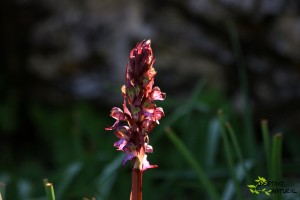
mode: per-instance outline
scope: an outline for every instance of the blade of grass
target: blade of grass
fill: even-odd
[[[161,133],[163,132],[165,127],[170,126],[174,123],[181,117],[190,112],[191,112],[192,109],[196,107],[199,107],[198,102],[197,100],[205,84],[207,82],[202,80],[197,83],[191,95],[186,102],[185,102],[180,106],[178,106],[176,110],[162,121],[161,125],[157,127],[155,131],[157,133],[153,135],[152,140],[154,142],[159,139],[162,135]]]
[[[253,162],[250,160],[248,160],[244,162],[246,163],[240,163],[237,165],[235,170],[236,170],[237,177],[239,181],[243,180],[246,175],[247,177],[247,171],[249,171],[249,169],[253,167]],[[222,200],[229,200],[233,199],[234,192],[235,190],[234,186],[234,182],[232,180],[228,180],[228,182],[226,184],[226,188],[225,188],[222,196]],[[245,170],[244,168],[246,168],[246,172]],[[257,198],[255,197],[254,197],[255,199]]]
[[[240,163],[241,163],[242,169],[243,169],[246,176],[247,183],[248,182],[250,182],[250,179],[248,173],[245,172],[247,172],[247,168],[246,168],[242,152],[239,144],[237,140],[236,135],[234,130],[229,122],[227,122],[226,125],[226,127],[228,131],[229,135],[234,147],[235,151],[236,152]]]
[[[282,146],[282,134],[280,133],[278,133],[273,136],[272,145],[272,155],[271,174],[271,180],[276,181],[282,181],[282,162],[281,158]],[[282,199],[282,194],[280,193],[276,193],[275,196],[275,200],[279,200]]]
[[[254,139],[254,132],[253,123],[251,115],[249,96],[248,86],[248,82],[245,61],[242,50],[239,40],[238,34],[235,27],[234,23],[231,21],[227,21],[227,30],[228,30],[232,46],[237,64],[242,93],[243,95],[243,107],[244,113],[243,111],[244,116],[243,119],[246,136],[246,141],[247,141],[246,145],[248,150],[249,155],[253,159],[257,158],[256,157],[256,153]]]
[[[54,188],[52,183],[48,182],[48,179],[44,179],[44,185],[48,200],[55,200]]]
[[[2,200],[2,195],[3,197],[4,199],[5,191],[5,184],[2,182],[0,182],[0,200]]]
[[[226,159],[230,173],[231,178],[233,181],[235,187],[237,198],[237,199],[242,200],[241,190],[237,176],[235,172],[234,163],[232,155],[233,155],[233,151],[231,150],[226,132],[224,118],[223,111],[219,109],[218,113],[220,125],[220,128],[221,136],[223,140],[224,147]]]
[[[199,180],[202,185],[206,188],[207,192],[211,199],[216,200],[220,199],[220,198],[216,189],[212,183],[209,179],[206,174],[202,168],[198,163],[194,157],[187,148],[184,144],[169,127],[166,127],[165,131],[166,131],[168,138],[171,140],[178,150],[195,171]]]
[[[271,155],[270,150],[271,152],[270,139],[270,134],[268,125],[268,121],[266,120],[262,120],[261,123],[261,130],[263,137],[264,146],[265,150],[266,163],[267,167],[268,176],[271,177]]]
[[[272,163],[271,168],[272,176],[273,180],[277,180],[280,181],[282,177],[281,176],[281,168],[282,170],[281,163],[282,165],[281,160],[282,142],[282,133],[278,133],[273,136],[272,147]]]
[[[206,155],[206,159],[205,164],[206,162],[206,167],[210,168],[210,167],[214,166],[214,165],[216,158],[217,150],[219,142],[220,135],[219,134],[219,124],[217,119],[215,118],[214,118],[210,121],[209,128],[207,141],[207,145],[206,147],[207,151]]]
[[[107,199],[112,189],[113,185],[116,180],[117,174],[117,170],[120,166],[120,164],[124,158],[124,155],[120,155],[117,157],[102,170],[102,172],[96,180],[97,187],[100,194],[104,199]],[[98,197],[97,198],[98,200]]]
[[[82,164],[80,162],[77,162],[70,164],[65,171],[63,175],[64,177],[64,179],[60,181],[60,183],[56,190],[56,193],[57,199],[62,199],[63,196],[68,187],[72,182],[74,179],[78,174],[82,168]]]

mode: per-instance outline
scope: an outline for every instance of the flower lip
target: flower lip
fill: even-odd
[[[142,171],[144,171],[150,168],[156,168],[159,166],[157,165],[150,165],[149,161],[147,159],[147,155],[145,155],[143,161],[142,167]]]
[[[165,99],[166,95],[165,93],[161,92],[160,88],[156,86],[156,87],[153,88],[150,94],[150,98],[153,100],[163,100]]]
[[[127,138],[123,137],[125,138],[122,138],[116,142],[115,141],[114,146],[118,148],[117,150],[118,150],[122,151],[124,147],[127,143]]]
[[[111,111],[111,115],[110,116],[115,119],[118,120],[122,120],[120,121],[125,120],[126,120],[126,117],[121,109],[117,107],[113,107]]]

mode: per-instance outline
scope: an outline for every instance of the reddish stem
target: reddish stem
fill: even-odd
[[[131,191],[130,200],[142,200],[142,171],[140,169],[136,169],[134,167],[132,170],[132,186]]]

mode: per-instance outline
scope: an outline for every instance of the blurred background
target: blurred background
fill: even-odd
[[[70,1],[30,0],[1,1],[0,48],[0,180],[3,199],[44,199],[43,178],[48,178],[55,184],[58,199],[78,199],[96,197],[100,199],[114,199],[129,198],[130,184],[130,167],[121,168],[122,153],[115,150],[113,144],[116,139],[113,133],[103,130],[114,121],[109,116],[111,107],[122,105],[121,85],[125,82],[125,68],[130,50],[142,39],[151,39],[157,74],[155,82],[167,95],[167,99],[157,104],[165,109],[166,116],[153,133],[151,142],[155,151],[148,158],[152,164],[159,164],[159,168],[145,172],[144,183],[144,199],[198,199],[205,196],[205,188],[197,182],[194,172],[165,135],[164,127],[169,125],[197,159],[222,193],[227,175],[226,164],[217,141],[209,146],[208,139],[218,129],[217,110],[222,108],[226,116],[233,124],[246,157],[251,161],[247,145],[249,137],[244,136],[247,131],[251,134],[257,152],[258,162],[263,165],[263,160],[260,156],[263,150],[260,129],[260,119],[267,119],[272,133],[283,132],[283,176],[294,186],[299,185],[300,158],[299,154],[300,134],[300,2],[296,0],[185,0],[146,1],[142,0],[76,0]],[[253,174],[253,179],[266,173],[261,165],[259,174]],[[208,154],[213,147],[214,156]],[[244,187],[245,197],[249,195]]]

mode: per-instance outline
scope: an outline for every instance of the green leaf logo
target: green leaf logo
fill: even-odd
[[[255,185],[247,185],[247,188],[248,186],[250,192],[254,194],[266,193],[264,194],[269,195],[270,195],[271,191],[272,190],[267,190],[267,188],[259,189],[260,186],[266,186],[268,184],[267,180],[263,177],[258,176],[258,179],[254,180],[256,183]]]

